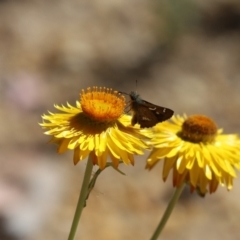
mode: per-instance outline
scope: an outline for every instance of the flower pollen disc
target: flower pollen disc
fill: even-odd
[[[88,88],[86,93],[83,89],[82,91],[81,98],[81,106],[84,113],[89,117],[94,120],[98,121],[111,122],[116,120],[124,113],[125,103],[125,97],[116,91],[111,90],[113,89],[93,87],[92,89]]]

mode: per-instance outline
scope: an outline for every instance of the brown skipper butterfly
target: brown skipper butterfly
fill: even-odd
[[[140,97],[137,93],[133,91],[126,95],[129,95],[131,100],[130,104],[130,108],[133,113],[131,124],[134,125],[137,123],[139,124],[141,128],[147,128],[152,127],[158,123],[166,120],[170,118],[171,118],[174,113],[174,111],[170,109],[163,107],[155,105],[140,98]],[[124,92],[119,92],[122,93]]]

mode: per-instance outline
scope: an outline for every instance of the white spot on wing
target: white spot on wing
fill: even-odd
[[[150,119],[146,117],[142,117],[142,120],[145,120],[150,121]]]

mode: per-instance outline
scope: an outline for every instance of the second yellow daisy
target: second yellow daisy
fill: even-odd
[[[172,122],[166,122],[159,124],[155,127],[155,134],[152,143],[154,148],[148,158],[146,168],[148,169],[152,169],[156,163],[162,159],[164,159],[163,173],[163,180],[166,180],[171,169],[173,172],[173,185],[176,187],[180,187],[184,182],[190,185],[191,191],[198,189],[203,196],[208,190],[211,193],[215,192],[219,184],[226,185],[228,190],[232,188],[233,184],[233,180],[236,176],[235,168],[240,169],[240,140],[236,134],[223,135],[221,129],[218,130],[216,124],[208,117],[200,115],[195,115],[190,117],[182,116],[184,117],[176,116],[172,117]]]

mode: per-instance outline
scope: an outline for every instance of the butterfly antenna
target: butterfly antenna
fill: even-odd
[[[136,79],[136,95],[137,93],[137,85],[138,81]]]
[[[123,91],[118,91],[118,93],[128,95],[129,97],[129,93],[121,92]]]

